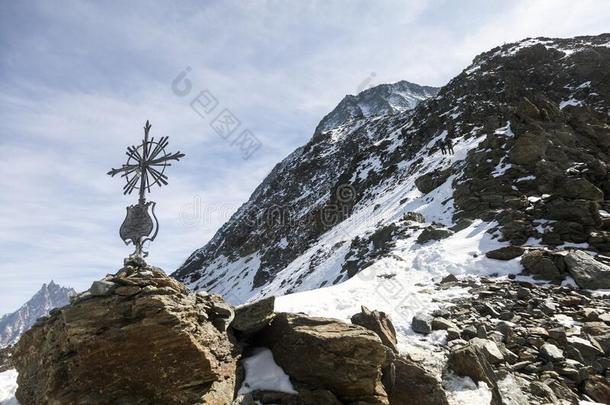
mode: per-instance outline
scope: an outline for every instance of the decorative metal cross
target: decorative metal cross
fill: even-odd
[[[125,195],[130,194],[135,190],[139,190],[139,200],[137,204],[127,207],[126,216],[119,233],[126,246],[133,242],[136,251],[129,257],[146,257],[148,253],[143,251],[143,244],[147,241],[153,241],[158,233],[158,221],[155,215],[154,210],[156,203],[152,201],[146,202],[145,193],[150,191],[152,186],[156,185],[161,186],[168,184],[168,177],[164,174],[166,167],[171,166],[170,160],[177,161],[186,155],[179,152],[173,153],[166,153],[165,148],[168,144],[168,137],[162,137],[157,141],[153,138],[149,138],[150,124],[147,119],[144,128],[144,138],[141,144],[137,146],[133,145],[127,148],[128,161],[118,169],[112,168],[107,174],[113,177],[122,172],[121,177],[125,177],[126,183],[122,190]]]

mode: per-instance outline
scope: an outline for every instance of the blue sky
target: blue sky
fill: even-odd
[[[476,54],[500,44],[532,36],[569,36],[602,33],[610,27],[610,3],[605,1],[530,0],[502,1],[302,1],[84,2],[4,1],[0,3],[0,292],[0,313],[15,310],[49,279],[82,290],[99,277],[118,270],[131,249],[117,237],[125,208],[137,198],[121,196],[121,181],[104,173],[123,162],[125,147],[141,140],[143,123],[150,118],[153,136],[170,135],[169,151],[182,150],[187,158],[168,169],[170,186],[154,190],[150,198],[156,201],[161,233],[150,248],[149,262],[171,272],[195,249],[202,246],[248,196],[277,162],[308,140],[319,120],[346,94],[356,93],[367,80],[370,85],[405,80],[427,85],[443,85],[466,66]],[[229,109],[262,145],[247,161],[238,147],[216,134],[210,126],[211,116],[200,117],[189,104],[204,89],[218,101],[218,109]],[[172,80],[189,66],[190,94],[178,97],[172,90]]]

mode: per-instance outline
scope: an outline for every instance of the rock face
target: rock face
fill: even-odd
[[[15,344],[21,335],[31,327],[37,319],[48,314],[49,310],[67,305],[71,296],[76,294],[75,289],[62,287],[52,281],[45,285],[27,302],[23,306],[13,313],[5,315],[0,319],[0,348]]]
[[[278,313],[269,326],[258,340],[271,349],[275,360],[296,382],[311,386],[328,389],[344,402],[354,402],[361,401],[372,404],[388,404],[388,398],[381,381],[382,373],[381,369],[386,359],[386,350],[376,334],[360,326],[346,324],[329,318],[314,318],[296,314]]]
[[[151,403],[218,404],[230,403],[234,392],[236,360],[234,346],[224,330],[225,322],[232,315],[219,296],[203,296],[189,292],[183,285],[168,277],[159,269],[152,267],[133,267],[128,265],[115,275],[109,276],[101,283],[94,283],[91,290],[79,295],[71,305],[55,311],[24,334],[15,349],[15,364],[19,373],[16,397],[23,404],[114,403],[145,404]]]

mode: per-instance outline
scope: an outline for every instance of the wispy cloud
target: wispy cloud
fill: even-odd
[[[153,136],[170,135],[170,149],[184,151],[188,157],[169,169],[170,186],[155,190],[150,198],[157,201],[161,232],[151,248],[150,261],[172,272],[195,248],[201,247],[248,196],[277,162],[308,139],[318,121],[347,93],[355,93],[362,82],[375,71],[373,84],[404,79],[422,84],[442,85],[464,68],[476,54],[494,46],[528,36],[567,36],[598,33],[610,26],[610,4],[604,1],[464,1],[328,1],[170,2],[63,2],[61,6],[46,1],[0,3],[0,259],[0,313],[15,309],[41,285],[51,279],[83,290],[94,279],[118,269],[131,248],[123,246],[117,234],[126,209],[136,198],[121,196],[121,182],[104,175],[108,169],[123,162],[125,146],[139,141],[144,120],[151,119]],[[188,101],[171,93],[171,80],[188,65],[192,70],[189,77],[197,87],[211,90],[263,144],[252,158],[244,161],[236,149],[221,139],[189,106]],[[198,203],[205,210],[204,219],[188,223],[187,213]]]

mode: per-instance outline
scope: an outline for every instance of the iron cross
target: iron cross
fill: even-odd
[[[168,178],[165,174],[166,167],[171,166],[171,161],[177,161],[186,155],[179,152],[173,153],[166,153],[165,148],[168,144],[168,137],[161,137],[157,142],[152,136],[149,140],[151,125],[147,119],[144,128],[144,138],[141,144],[137,146],[133,145],[128,147],[126,153],[128,157],[127,162],[118,169],[112,168],[107,174],[113,177],[121,172],[126,182],[123,188],[123,195],[131,194],[135,189],[139,189],[139,199],[137,204],[127,207],[127,213],[119,232],[122,239],[127,245],[133,243],[136,249],[132,256],[141,258],[147,255],[142,248],[145,242],[154,240],[158,231],[158,222],[154,212],[156,203],[152,201],[146,202],[145,193],[150,191],[152,186],[156,185],[161,186],[168,184]]]

